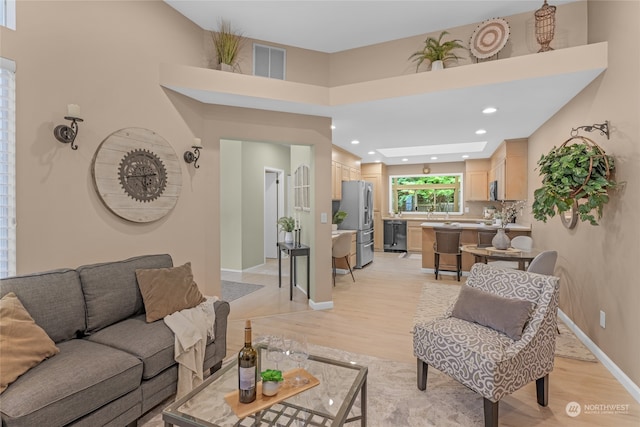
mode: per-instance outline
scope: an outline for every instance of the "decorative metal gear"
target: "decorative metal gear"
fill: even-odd
[[[167,171],[161,159],[154,153],[148,150],[142,149],[135,149],[126,154],[121,161],[119,165],[119,175],[120,183],[125,192],[133,199],[142,202],[151,202],[161,196],[165,189],[167,184]]]

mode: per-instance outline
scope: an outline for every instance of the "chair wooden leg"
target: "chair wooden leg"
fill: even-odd
[[[460,253],[458,256],[457,254],[457,281],[460,281],[461,276],[462,262],[462,257]]]
[[[437,254],[434,254],[434,258],[435,274],[435,279],[438,280],[439,266],[439,254],[435,253]]]
[[[352,277],[353,282],[355,282],[355,279],[353,274],[352,269],[349,262],[349,255],[345,256],[345,260],[348,266],[350,273]]]
[[[336,269],[336,262],[335,258],[332,257],[332,264],[333,272],[332,276],[333,278],[333,286],[335,287]]]
[[[484,398],[484,414],[485,424],[484,422],[485,427],[498,427],[498,412],[499,402],[493,402],[486,398]]]
[[[543,377],[536,380],[536,386],[537,400],[538,404],[544,407],[548,406],[548,398],[549,378],[548,374]]]
[[[427,378],[428,364],[421,360],[422,359],[417,358],[417,385],[418,389],[424,391],[426,388]]]

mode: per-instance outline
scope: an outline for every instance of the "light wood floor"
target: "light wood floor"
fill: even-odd
[[[415,310],[423,284],[433,280],[434,275],[421,272],[420,259],[401,258],[395,253],[376,252],[374,262],[363,269],[354,270],[355,284],[348,275],[338,275],[333,299],[334,309],[317,311],[308,308],[306,296],[299,290],[294,290],[294,301],[289,301],[288,276],[283,276],[283,288],[278,288],[277,260],[271,260],[264,265],[242,273],[222,272],[222,279],[266,285],[265,287],[231,303],[227,340],[229,358],[234,357],[243,344],[243,330],[245,319],[252,319],[254,339],[274,333],[289,333],[300,332],[306,334],[310,343],[412,364],[416,363],[413,355],[411,330]],[[502,400],[500,406],[500,425],[517,427],[536,426],[640,426],[640,406],[601,363],[587,362],[558,357],[555,362],[555,368],[550,377],[550,404],[545,408],[537,406],[534,382]],[[628,405],[628,413],[603,413],[601,407],[592,407],[592,414],[583,413],[573,418],[567,415],[565,409],[569,402],[578,402],[584,410],[584,405]],[[456,284],[455,276],[445,276],[438,282]],[[283,270],[288,270],[288,260],[283,260]],[[429,399],[429,384],[424,398]]]

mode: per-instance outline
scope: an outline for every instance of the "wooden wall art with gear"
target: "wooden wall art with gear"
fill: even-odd
[[[170,212],[175,206],[180,195],[182,183],[181,166],[177,156],[170,144],[161,136],[150,130],[142,128],[125,128],[110,134],[98,147],[92,162],[92,172],[95,188],[102,201],[111,212],[129,221],[143,223],[159,220]]]

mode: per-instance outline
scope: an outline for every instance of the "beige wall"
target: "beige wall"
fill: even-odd
[[[330,175],[331,135],[329,119],[204,105],[162,88],[158,82],[160,63],[206,67],[210,61],[203,31],[161,1],[123,2],[104,2],[30,1],[17,3],[18,31],[2,30],[1,55],[17,61],[17,254],[19,274],[117,259],[148,253],[170,253],[177,265],[191,260],[196,280],[206,294],[220,294],[220,139],[234,139],[310,145],[314,149],[316,183]],[[132,126],[151,129],[165,138],[180,157],[196,137],[201,137],[204,147],[197,171],[182,161],[183,188],[175,209],[161,220],[146,224],[134,224],[115,216],[104,206],[94,190],[91,175],[91,160],[101,141],[115,130]],[[83,118],[77,140],[79,148],[76,152],[53,138],[53,128],[62,122],[68,103],[80,104]],[[311,257],[330,266],[330,224],[319,224],[320,211],[308,230],[317,250]],[[312,291],[315,302],[331,301],[330,269],[320,269],[314,278],[325,288]],[[317,191],[316,208],[331,213],[330,189]]]
[[[580,222],[574,230],[565,230],[557,217],[545,223],[534,221],[532,234],[537,247],[557,250],[559,254],[556,272],[561,278],[560,307],[636,384],[640,384],[640,335],[637,330],[640,320],[640,290],[636,264],[640,254],[640,225],[638,213],[640,209],[640,169],[638,165],[640,158],[640,54],[637,43],[640,38],[640,1],[589,1],[589,44],[608,40],[609,52],[609,65],[607,70],[529,138],[529,199],[533,200],[533,191],[541,185],[541,179],[535,170],[537,158],[568,138],[571,128],[610,120],[612,129],[610,141],[596,132],[583,134],[592,139],[616,159],[616,179],[627,185],[612,193],[599,227]],[[606,311],[606,330],[599,326],[599,310]]]
[[[426,36],[439,37],[440,31],[331,54],[330,60],[330,87],[397,76],[416,72],[415,63],[408,59],[412,53],[422,49]],[[587,22],[586,2],[575,2],[566,5],[558,6],[556,14],[556,35],[550,46],[558,49],[586,44],[587,34],[586,30]],[[510,36],[508,42],[499,54],[500,58],[514,57],[536,52],[539,48],[534,36],[534,20],[533,13],[520,14],[504,17],[510,26]],[[462,46],[467,46],[474,31],[480,23],[473,24],[447,29],[449,33],[442,40],[457,39],[462,41]],[[461,59],[451,66],[462,66],[477,62],[469,52],[459,50],[455,52]],[[427,67],[423,64],[419,70],[425,71]]]

